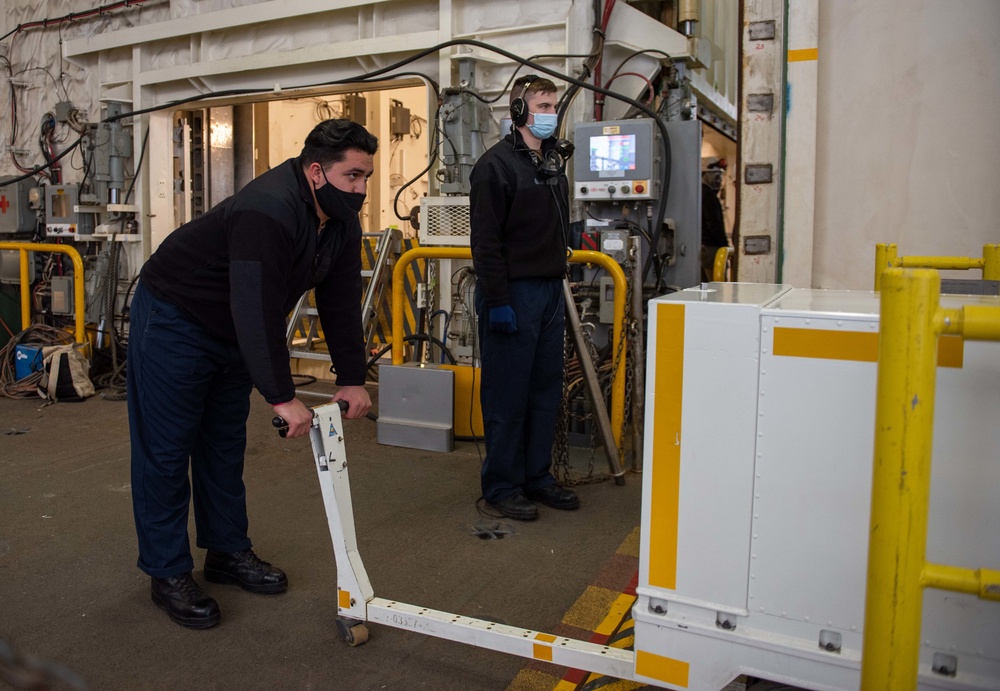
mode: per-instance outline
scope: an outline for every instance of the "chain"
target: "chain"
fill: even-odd
[[[626,361],[626,380],[624,410],[622,426],[622,438],[624,446],[625,432],[628,422],[633,410],[632,405],[633,385],[634,387],[638,339],[641,338],[641,321],[631,314],[633,289],[642,291],[642,286],[633,286],[633,272],[637,261],[636,250],[630,243],[629,252],[629,257],[626,263],[627,290],[626,309],[623,316],[624,322],[623,334],[628,332],[628,357]],[[620,456],[623,469],[625,465],[624,456]],[[632,424],[639,424],[638,420],[632,419]]]
[[[83,691],[87,691],[88,686],[78,675],[71,670],[58,664],[21,654],[4,641],[0,639],[0,680],[16,689],[29,689],[33,691],[67,688]]]
[[[554,465],[554,473],[558,481],[565,486],[571,486],[604,482],[610,478],[610,474],[595,472],[597,423],[594,411],[588,412],[574,413],[571,406],[572,399],[578,395],[581,386],[586,386],[578,358],[587,357],[596,362],[599,356],[588,329],[584,328],[582,334],[585,345],[586,353],[576,353],[577,367],[572,367],[574,347],[572,338],[568,329],[564,334],[564,369],[563,394],[559,415],[553,453]],[[589,424],[590,433],[588,465],[586,474],[580,477],[572,477],[570,472],[568,438],[570,426],[573,421]],[[594,405],[606,405],[607,385],[602,390],[602,400],[594,402]],[[575,301],[571,308],[576,310]]]
[[[568,438],[571,414],[570,409],[569,396],[570,376],[569,367],[570,357],[572,352],[570,335],[568,330],[564,330],[563,354],[564,358],[564,375],[562,385],[562,396],[557,421],[553,447],[553,471],[558,482],[565,486],[571,484],[571,480],[569,476],[569,461]]]

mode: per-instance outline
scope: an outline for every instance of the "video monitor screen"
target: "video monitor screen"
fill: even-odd
[[[617,134],[615,135],[596,135],[590,137],[590,171],[595,172],[622,172],[636,169],[636,134]]]

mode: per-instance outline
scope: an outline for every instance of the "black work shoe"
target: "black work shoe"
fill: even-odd
[[[204,574],[206,580],[215,583],[237,584],[245,590],[256,593],[275,594],[287,590],[287,577],[283,571],[260,559],[251,548],[240,552],[226,553],[208,551],[205,559]]]
[[[183,626],[198,629],[209,628],[218,624],[221,619],[221,612],[216,601],[205,593],[189,573],[163,578],[151,577],[151,598],[156,605],[167,612],[171,620]]]
[[[578,496],[571,490],[564,488],[557,484],[553,484],[543,488],[527,492],[527,496],[532,500],[537,501],[552,508],[562,510],[574,510],[579,508],[580,504]]]
[[[527,521],[536,520],[538,517],[538,511],[536,506],[531,502],[521,493],[516,494],[496,502],[491,502],[491,505],[504,516],[516,520]]]

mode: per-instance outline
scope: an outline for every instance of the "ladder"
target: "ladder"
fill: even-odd
[[[362,303],[362,325],[365,342],[365,353],[369,352],[374,340],[378,323],[377,314],[387,295],[388,278],[392,274],[385,269],[391,264],[392,257],[398,252],[399,231],[392,227],[377,233],[362,233],[362,251],[365,251],[365,245],[374,241],[374,254],[369,256],[371,267],[361,271],[364,288]],[[308,290],[299,300],[288,323],[286,331],[286,344],[291,358],[322,360],[329,359],[328,350],[317,350],[316,346],[322,344],[325,340],[319,336],[319,322],[313,290]]]

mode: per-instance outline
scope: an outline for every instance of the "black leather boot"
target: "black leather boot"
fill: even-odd
[[[185,627],[200,629],[213,627],[221,621],[221,612],[216,601],[205,593],[189,573],[163,578],[151,578],[151,598],[156,605],[166,611],[171,620]]]
[[[255,593],[274,594],[286,591],[288,583],[284,572],[259,558],[251,548],[233,553],[208,552],[205,559],[204,575],[207,581],[218,583],[237,584],[243,589]]]

